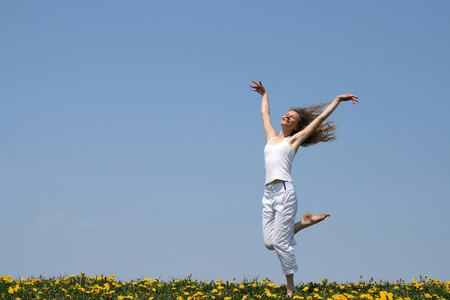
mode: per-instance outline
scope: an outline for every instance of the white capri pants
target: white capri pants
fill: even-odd
[[[284,275],[288,275],[292,274],[298,270],[293,246],[297,244],[294,238],[294,230],[295,218],[297,210],[297,197],[295,188],[292,182],[283,182],[272,185],[265,186],[264,195],[262,201],[263,206],[262,213],[262,223],[264,242],[266,247],[270,250],[275,250],[279,258]]]

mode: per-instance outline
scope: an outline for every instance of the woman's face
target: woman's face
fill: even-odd
[[[300,119],[299,114],[295,111],[290,111],[282,117],[280,124],[282,126],[284,126],[292,130],[294,130],[298,128],[298,124]]]

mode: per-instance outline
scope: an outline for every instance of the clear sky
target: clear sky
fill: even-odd
[[[426,275],[439,280],[450,280],[448,252],[450,248],[450,143],[448,130],[450,62],[450,1],[53,1],[0,1],[0,202],[0,274],[16,277],[71,275],[83,272],[90,276],[115,274],[121,280],[159,277],[164,280],[189,276],[197,280],[269,279],[281,284],[284,280],[276,254],[264,248],[261,230],[261,203],[264,181],[263,149],[265,141],[260,114],[260,96],[250,89],[251,80],[261,80],[269,92],[273,126],[279,131],[279,121],[291,106],[307,106],[334,99],[339,94],[352,93],[360,97],[359,104],[343,103],[330,118],[338,123],[337,140],[298,150],[291,173],[299,195],[299,220],[304,212],[332,214],[329,219],[298,234],[296,251],[299,270],[294,277],[296,282],[328,280],[342,282],[376,279],[394,281],[401,278],[407,281]]]

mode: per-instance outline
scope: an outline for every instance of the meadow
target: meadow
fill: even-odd
[[[258,280],[244,280],[240,282],[216,280],[210,281],[199,281],[189,278],[175,279],[165,282],[157,278],[151,279],[145,278],[124,282],[115,279],[115,275],[107,277],[103,276],[89,277],[82,272],[79,276],[72,275],[64,277],[46,278],[13,279],[9,276],[0,276],[0,299],[44,299],[48,300],[53,299],[149,299],[192,300],[201,299],[285,299],[286,289],[285,285],[277,285],[268,279]],[[301,283],[297,285],[297,293],[292,299],[304,299],[313,300],[318,299],[335,300],[358,299],[406,300],[431,299],[450,300],[450,281],[445,282],[424,276],[407,284],[403,279],[392,282],[375,281],[343,283],[331,282],[325,279],[320,282]]]

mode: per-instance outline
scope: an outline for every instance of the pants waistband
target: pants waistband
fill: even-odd
[[[292,182],[290,181],[283,181],[285,182],[281,182],[270,185],[266,185],[266,189],[270,190],[271,191],[285,190],[294,188],[294,186]]]

